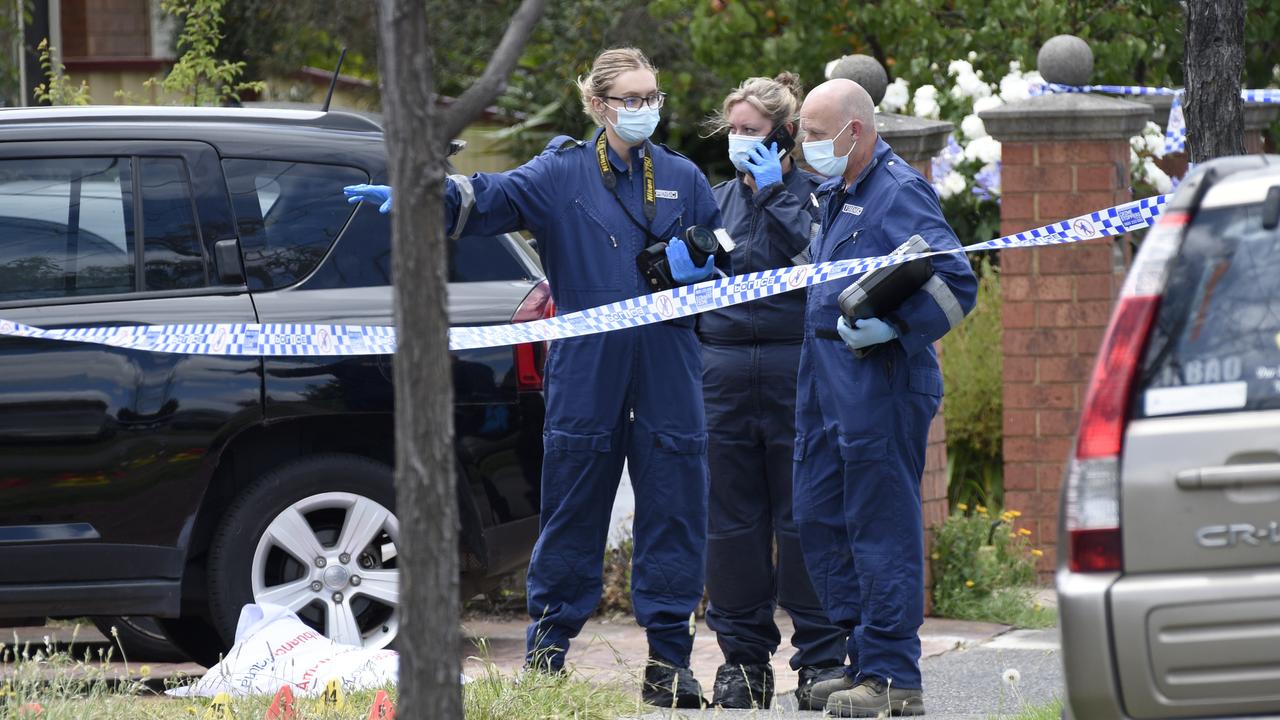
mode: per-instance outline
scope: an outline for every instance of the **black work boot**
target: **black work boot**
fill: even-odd
[[[821,667],[805,666],[799,669],[799,684],[795,692],[799,711],[824,711],[829,694],[837,691],[852,688],[854,684],[847,674],[844,666]]]
[[[922,690],[891,687],[875,678],[864,678],[851,689],[833,693],[827,698],[826,713],[836,717],[851,717],[855,718],[876,717],[920,716],[925,714],[922,694]]]
[[[649,658],[645,668],[642,697],[646,704],[664,708],[701,709],[707,706],[700,685],[688,667],[676,667],[658,658]]]
[[[773,697],[774,679],[772,668],[769,664],[734,664],[726,663],[719,667],[714,685],[712,706],[730,709],[763,709],[769,707]]]

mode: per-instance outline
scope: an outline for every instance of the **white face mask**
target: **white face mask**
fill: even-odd
[[[615,123],[609,122],[620,139],[629,144],[634,144],[649,138],[655,130],[660,118],[660,110],[646,105],[634,111],[630,111],[620,107],[615,109],[619,120]],[[605,119],[609,121],[606,114]]]
[[[834,154],[834,141],[851,125],[852,120],[830,139],[803,143],[804,158],[817,173],[826,177],[834,177],[842,175],[847,167],[848,159],[856,145],[856,139],[848,152],[838,158]]]
[[[729,133],[728,138],[728,155],[735,168],[740,172],[749,173],[746,163],[749,157],[748,152],[754,145],[762,140],[764,136],[756,136],[744,135]]]

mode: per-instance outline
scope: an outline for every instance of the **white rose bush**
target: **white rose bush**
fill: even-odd
[[[977,54],[970,52],[967,58],[946,63],[944,76],[941,67],[933,66],[945,87],[927,84],[913,88],[901,76],[890,83],[879,106],[879,111],[907,114],[926,119],[942,119],[952,122],[958,129],[949,137],[947,146],[932,160],[932,183],[941,200],[944,212],[963,243],[979,242],[999,236],[999,205],[1001,194],[1001,144],[988,134],[978,114],[986,110],[1030,97],[1033,88],[1045,82],[1037,71],[1023,71],[1018,61],[1010,62],[1007,74],[997,82],[990,82],[972,66]],[[1135,198],[1170,192],[1177,184],[1154,162],[1164,156],[1164,134],[1157,124],[1149,122],[1142,132],[1130,140],[1132,189]]]

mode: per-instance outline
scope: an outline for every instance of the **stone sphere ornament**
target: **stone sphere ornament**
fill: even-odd
[[[1093,54],[1087,42],[1077,36],[1064,34],[1052,37],[1041,48],[1037,57],[1037,69],[1046,82],[1074,86],[1088,85],[1092,76],[1093,62]]]
[[[836,61],[830,75],[830,79],[841,78],[852,80],[864,88],[870,96],[874,105],[879,105],[885,94],[888,84],[887,73],[881,64],[873,57],[863,54],[857,54],[843,57]]]

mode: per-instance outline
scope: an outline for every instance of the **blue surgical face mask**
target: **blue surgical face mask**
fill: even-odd
[[[843,175],[847,167],[848,159],[856,145],[856,139],[848,152],[838,158],[834,154],[834,141],[851,125],[851,121],[830,139],[818,141],[804,142],[802,146],[805,160],[817,173],[829,178]]]
[[[646,106],[634,111],[630,111],[624,108],[615,108],[618,118],[616,123],[610,123],[620,139],[629,144],[634,144],[649,138],[655,130],[660,118],[659,109]]]
[[[761,141],[763,137],[735,134],[730,133],[728,137],[728,152],[731,162],[739,172],[748,173],[749,169],[746,164],[749,156],[748,151],[757,143]]]

